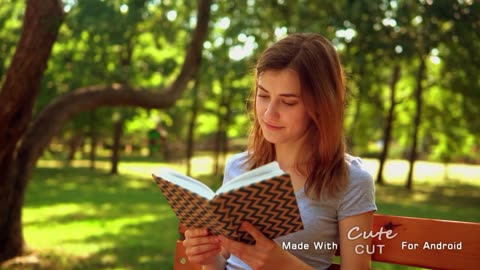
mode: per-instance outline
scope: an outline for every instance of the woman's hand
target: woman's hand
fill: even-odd
[[[190,229],[185,232],[185,239],[183,242],[183,244],[186,249],[186,253],[187,257],[190,262],[204,265],[216,263],[221,251],[221,245],[220,241],[217,236],[213,235],[209,232],[207,228],[196,228],[194,229]]]
[[[228,251],[236,256],[247,264],[252,268],[256,270],[265,269],[274,269],[278,270],[283,269],[294,269],[298,270],[305,269],[313,269],[296,257],[283,249],[276,243],[274,241],[267,238],[254,226],[247,222],[243,222],[241,228],[248,232],[256,241],[255,245],[249,245],[229,239],[223,236],[219,236],[222,246]]]

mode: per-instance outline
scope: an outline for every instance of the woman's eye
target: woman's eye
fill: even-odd
[[[297,102],[288,102],[284,101],[283,103],[288,106],[293,106],[297,104]]]
[[[267,98],[270,96],[264,95],[257,95],[257,97],[262,98]]]

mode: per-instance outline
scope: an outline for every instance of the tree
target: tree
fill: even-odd
[[[0,93],[0,126],[8,129],[0,134],[0,262],[21,253],[24,247],[21,225],[21,210],[26,184],[17,178],[17,166],[22,166],[17,146],[21,140],[31,120],[34,101],[40,89],[40,82],[58,32],[63,16],[63,11],[59,1],[51,0],[41,2],[30,0],[27,4],[23,24],[23,30],[10,66],[7,73],[6,78]]]
[[[390,143],[392,135],[395,108],[397,104],[396,93],[396,87],[398,82],[400,78],[400,65],[395,65],[393,69],[391,82],[390,87],[390,102],[387,115],[385,121],[382,140],[383,142],[383,148],[380,154],[379,159],[379,167],[378,172],[376,178],[376,183],[380,184],[384,184],[383,172],[388,155]]]
[[[412,141],[410,151],[408,158],[409,164],[409,170],[407,176],[407,181],[405,187],[411,191],[413,185],[413,181],[414,165],[417,159],[418,151],[417,147],[418,147],[419,132],[422,116],[422,111],[424,100],[423,95],[424,89],[423,82],[426,71],[426,56],[420,55],[420,62],[419,66],[416,80],[415,95],[415,112],[413,124],[413,131],[411,137]]]
[[[411,37],[415,38],[411,44],[415,52],[414,56],[419,63],[416,73],[414,94],[415,104],[415,113],[413,119],[413,130],[410,138],[411,144],[408,158],[410,166],[405,187],[412,189],[414,165],[419,153],[424,154],[432,148],[444,147],[439,139],[444,136],[434,136],[435,133],[444,133],[448,139],[443,141],[450,143],[449,152],[455,152],[450,141],[459,139],[460,132],[454,132],[446,133],[442,128],[446,123],[452,131],[465,129],[465,124],[459,116],[454,128],[451,124],[451,113],[444,112],[434,115],[431,111],[442,107],[439,100],[452,104],[456,103],[455,98],[448,98],[452,95],[447,92],[461,92],[464,98],[478,91],[478,79],[467,82],[468,86],[464,88],[459,85],[452,85],[453,80],[450,74],[461,77],[468,73],[467,78],[472,76],[479,67],[473,59],[477,54],[473,53],[478,45],[478,13],[479,3],[450,1],[431,2],[427,1],[415,7],[417,11],[410,14],[419,14],[410,22],[414,22],[408,27]],[[455,61],[461,61],[461,69],[454,69],[454,72],[438,73],[438,78],[431,78],[435,71],[428,61],[431,57],[438,54],[446,60],[451,56],[447,53],[441,56],[439,48],[443,50],[447,46],[446,52],[455,49]],[[431,98],[433,86],[440,87],[444,77],[450,78],[450,82],[440,99]],[[436,126],[431,126],[423,120],[428,114],[431,122],[440,115],[442,117]],[[457,39],[461,41],[456,44],[462,44],[459,48],[450,42]],[[445,61],[445,70],[453,68]],[[467,117],[472,114],[467,113],[462,117]],[[428,133],[424,130],[428,126]],[[429,99],[425,98],[428,94]]]
[[[192,165],[192,161],[194,150],[195,137],[194,133],[199,109],[200,105],[199,104],[199,89],[200,85],[199,78],[197,78],[193,87],[193,99],[191,107],[191,112],[190,119],[188,125],[187,144],[186,151],[187,165],[186,174],[189,175],[191,174]]]
[[[169,86],[159,89],[141,89],[121,84],[86,86],[67,93],[50,102],[32,123],[32,108],[40,88],[40,82],[63,17],[62,7],[59,1],[53,0],[40,1],[28,0],[26,9],[22,34],[7,74],[0,96],[0,126],[9,128],[8,132],[3,132],[0,136],[0,210],[0,262],[21,254],[25,250],[21,222],[21,212],[25,191],[30,177],[37,160],[52,138],[70,118],[79,113],[105,106],[134,106],[159,109],[171,106],[181,96],[187,85],[196,76],[200,63],[203,43],[207,35],[210,12],[210,0],[200,0],[198,4],[197,23],[181,69],[177,77]]]

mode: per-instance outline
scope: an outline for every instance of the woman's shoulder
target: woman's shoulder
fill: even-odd
[[[227,182],[230,179],[243,173],[247,171],[246,163],[248,156],[248,155],[247,151],[235,154],[233,154],[227,161],[225,167],[225,174]]]
[[[245,167],[245,163],[247,160],[248,156],[247,151],[245,151],[243,152],[234,154],[227,160],[226,167]]]
[[[346,217],[351,216],[370,211],[375,211],[377,208],[375,204],[375,186],[372,175],[369,172],[364,166],[361,158],[349,155],[346,155],[346,160],[349,170],[349,181],[341,199],[340,198],[338,209],[338,219],[340,220]]]
[[[348,166],[350,184],[365,184],[365,182],[373,182],[373,178],[369,171],[365,168],[363,161],[360,157],[356,156],[353,156],[349,154],[346,154],[346,158],[345,159]]]

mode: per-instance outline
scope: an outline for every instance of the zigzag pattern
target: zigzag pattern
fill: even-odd
[[[209,207],[209,204],[207,199],[178,185],[172,183],[168,181],[163,181],[159,178],[154,177],[157,184],[162,191],[165,197],[176,214],[178,220],[189,228],[199,228],[203,227],[212,228],[214,224],[214,219],[211,212],[208,211]],[[214,230],[218,233],[218,230]]]
[[[267,237],[271,239],[303,229],[303,225],[292,185],[288,174],[283,176],[275,177],[258,183],[221,194],[214,198],[210,203],[213,208],[214,214],[218,215],[215,219],[220,220],[224,220],[228,222],[228,226],[223,229],[223,233],[235,240],[253,244],[254,240],[248,233],[238,230],[242,221],[247,221],[253,224]]]
[[[271,239],[304,229],[292,184],[288,175],[276,177],[248,186],[220,194],[210,201],[191,191],[180,186],[160,178],[154,177],[156,182],[175,213],[180,222],[190,228],[208,227],[215,234],[223,234],[235,240],[250,244],[256,241],[246,232],[240,230],[241,221],[247,221],[253,224],[267,237]]]

